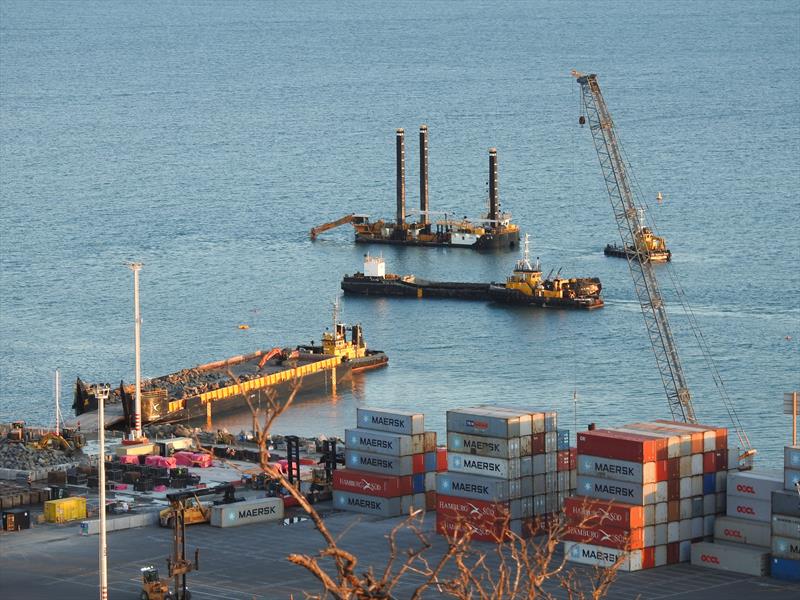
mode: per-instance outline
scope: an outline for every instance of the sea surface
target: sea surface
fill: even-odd
[[[341,386],[335,399],[321,393],[299,400],[275,426],[278,433],[342,435],[360,405],[425,411],[427,426],[443,433],[446,409],[485,403],[558,410],[561,427],[609,426],[670,415],[625,260],[603,257],[602,248],[618,236],[588,128],[579,127],[579,89],[569,70],[596,72],[636,179],[650,208],[647,217],[667,239],[674,255],[673,270],[685,290],[742,423],[764,466],[779,466],[782,446],[791,440],[791,419],[782,413],[783,393],[800,389],[800,201],[800,6],[795,2],[288,2],[0,1],[0,421],[53,422],[53,370],[63,373],[63,405],[70,405],[73,380],[133,381],[132,275],[124,261],[141,260],[142,368],[146,378],[250,351],[318,340],[331,318],[342,275],[361,269],[364,251],[382,252],[389,272],[456,281],[501,281],[512,269],[517,253],[484,254],[463,250],[355,246],[349,225],[309,241],[309,228],[353,211],[390,219],[395,215],[394,136],[398,126],[406,129],[408,208],[418,205],[418,126],[430,126],[430,209],[478,218],[487,209],[488,147],[498,148],[501,203],[530,237],[546,272],[601,277],[606,307],[591,313],[502,307],[470,302],[348,298],[341,303],[345,321],[362,323],[369,346],[387,351],[391,365]],[[674,295],[666,267],[657,266],[699,421],[728,426],[730,419]],[[233,431],[249,425],[249,415],[222,421]]]

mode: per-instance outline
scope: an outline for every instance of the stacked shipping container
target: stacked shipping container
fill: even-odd
[[[435,472],[446,469],[446,449],[437,447],[436,432],[424,432],[424,414],[364,409],[358,408],[357,413],[357,428],[345,431],[345,468],[334,472],[333,489],[334,508],[387,517],[407,514],[411,508],[434,510],[435,506]]]
[[[800,480],[800,447],[794,446],[787,446],[784,450],[783,490],[773,490],[771,494],[772,511],[771,520],[771,548],[772,552],[771,573],[774,578],[792,581],[800,581],[800,490],[797,485]]]
[[[444,535],[457,535],[468,530],[476,541],[499,541],[505,527],[519,535],[529,535],[537,519],[559,512],[564,498],[573,491],[575,480],[575,452],[569,448],[569,430],[557,430],[557,416],[555,412],[528,412],[519,409],[496,407],[474,407],[447,412],[448,472],[437,475],[437,531]]]
[[[783,483],[782,473],[758,471],[740,471],[730,470],[727,482],[727,516],[718,519],[714,531],[714,542],[704,542],[693,545],[692,552],[692,562],[699,566],[754,575],[766,575],[769,569],[771,504],[770,499],[772,490],[781,488]]]
[[[691,542],[712,534],[716,514],[724,512],[727,465],[727,429],[660,420],[654,422],[629,424],[618,428],[578,432],[577,459],[578,473],[577,496],[567,499],[565,506],[567,522],[565,551],[570,561],[598,566],[611,566],[619,562],[622,570],[633,571],[690,560]]]

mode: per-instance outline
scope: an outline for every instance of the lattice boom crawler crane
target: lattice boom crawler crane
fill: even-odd
[[[647,230],[642,221],[614,125],[602,94],[595,74],[586,75],[573,70],[572,75],[576,78],[581,90],[581,98],[586,117],[581,116],[581,125],[587,120],[599,160],[623,247],[632,249],[626,255],[636,294],[639,302],[673,419],[691,423],[697,422],[691,396],[684,375],[676,344],[670,328],[666,310],[652,263],[645,234]],[[719,390],[732,418],[742,450],[738,460],[742,466],[748,466],[755,453],[723,389]],[[715,383],[721,388],[721,379],[715,370]]]

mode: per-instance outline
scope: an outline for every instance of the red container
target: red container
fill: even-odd
[[[578,454],[596,456],[643,463],[667,458],[666,453],[666,440],[659,440],[653,437],[627,433],[622,433],[611,430],[592,430],[577,433],[577,444]]]
[[[632,530],[618,529],[600,526],[588,527],[584,527],[568,524],[563,537],[564,540],[597,545],[611,548],[635,550],[640,549],[644,547],[643,536],[643,528],[637,528]]]
[[[655,462],[655,481],[665,481],[669,478],[668,473],[668,460],[661,460]]]
[[[349,469],[338,469],[333,472],[333,489],[343,491],[388,498],[413,494],[412,476],[396,476],[384,475]]]
[[[425,473],[425,468],[424,453],[412,454],[412,470],[413,474]]]
[[[447,447],[437,447],[436,451],[437,453],[437,472],[447,471],[448,467],[447,456]]]
[[[507,520],[508,512],[508,502],[493,502],[436,494],[436,512],[446,518],[452,520],[462,519],[472,524],[487,527],[492,527],[499,522],[501,523]]]
[[[676,480],[680,478],[680,458],[673,458],[667,460],[667,471],[668,479],[674,479]]]
[[[680,542],[673,542],[668,544],[667,545],[667,564],[676,564],[680,562]]]
[[[531,454],[535,455],[545,453],[545,436],[544,432],[539,434],[535,434],[531,436]]]
[[[577,524],[582,523],[586,526],[593,527],[599,527],[603,526],[626,530],[644,527],[644,507],[640,505],[634,505],[611,501],[594,499],[584,496],[571,496],[564,499],[564,513],[570,523]]]
[[[674,500],[668,500],[668,521],[680,521],[680,500],[676,499]]]
[[[463,519],[448,517],[437,511],[436,524],[437,533],[441,535],[460,537],[469,532],[472,540],[498,543],[506,530],[506,523],[500,522],[492,526],[484,526],[468,522]],[[524,538],[531,537],[535,521],[531,519],[524,519],[511,522],[510,530]]]
[[[706,474],[714,473],[718,470],[716,464],[716,451],[712,452],[705,452],[703,455],[703,473]]]

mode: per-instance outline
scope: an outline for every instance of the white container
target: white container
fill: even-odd
[[[756,500],[733,495],[729,495],[727,499],[727,516],[739,518],[754,521],[767,522],[771,522],[771,503],[768,501]]]
[[[574,542],[564,542],[564,552],[568,560],[576,563],[602,567],[611,567],[620,562],[619,571],[637,571],[642,569],[642,550],[637,550],[627,553],[623,550],[612,549],[599,546]]]
[[[784,485],[783,473],[778,471],[729,471],[727,481],[727,493],[729,497],[736,496],[769,502],[772,490],[778,490],[783,489]]]
[[[440,494],[494,502],[498,502],[533,495],[533,477],[527,477],[509,480],[504,480],[490,477],[470,475],[456,472],[443,472],[436,474],[436,491]]]
[[[281,520],[284,518],[284,506],[283,499],[273,497],[211,506],[210,525],[217,527],[232,527],[250,524]]]
[[[757,576],[767,575],[769,571],[769,550],[740,544],[733,544],[722,542],[713,543],[707,542],[699,542],[691,545],[691,564],[698,566]]]
[[[692,455],[685,455],[680,457],[679,462],[679,475],[681,478],[688,477],[692,476]]]
[[[392,517],[407,514],[411,508],[425,508],[425,493],[388,498],[384,498],[334,490],[333,495],[333,507],[342,510],[384,517]]]
[[[668,523],[668,502],[660,502],[655,504],[655,524]]]
[[[666,545],[660,545],[655,547],[654,556],[654,566],[656,567],[665,566],[667,563],[667,549]]]
[[[693,454],[691,457],[691,476],[703,475],[703,454]],[[701,494],[702,492],[702,486],[701,488]]]
[[[680,519],[686,519],[691,518],[692,514],[692,498],[682,498],[679,502],[679,509]]]
[[[420,413],[413,413],[401,411],[395,411],[357,408],[357,426],[361,428],[400,434],[411,435],[424,434],[424,415]]]
[[[692,477],[681,477],[679,481],[679,493],[681,499],[690,498],[692,495]]]
[[[578,474],[599,478],[605,478],[642,484],[655,482],[656,462],[640,463],[586,455],[579,455],[577,462]]]
[[[667,523],[667,536],[666,543],[671,543],[675,542],[680,541],[680,525],[683,521],[672,521]]]
[[[703,496],[703,516],[714,515],[716,512],[716,494],[708,494]]]
[[[447,411],[447,431],[488,437],[511,438],[532,435],[531,414],[508,410],[484,407],[469,408]]]
[[[753,521],[749,520],[726,516],[721,516],[716,519],[713,533],[715,540],[720,541],[766,547],[770,547],[771,530],[770,523]]]

